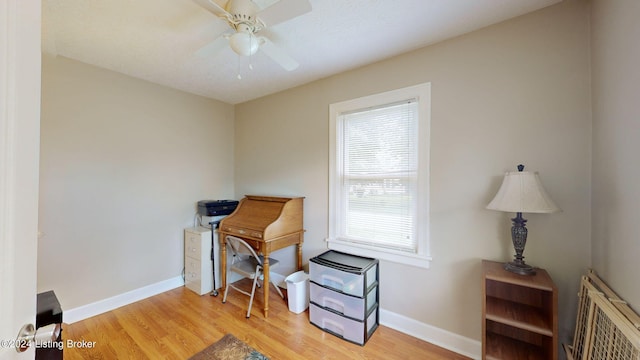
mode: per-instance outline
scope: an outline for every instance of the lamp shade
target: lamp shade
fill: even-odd
[[[500,188],[492,201],[487,205],[487,209],[509,212],[522,213],[551,213],[561,211],[546,192],[543,187],[537,172],[521,171],[506,173],[502,184]]]

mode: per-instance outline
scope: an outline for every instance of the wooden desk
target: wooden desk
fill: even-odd
[[[304,239],[303,218],[303,197],[289,198],[248,195],[240,201],[234,213],[221,221],[219,231],[222,289],[226,287],[227,258],[226,251],[226,236],[230,235],[241,238],[251,245],[256,251],[264,256],[264,315],[268,318],[268,308],[270,275],[269,262],[268,258],[272,252],[286,247],[296,245],[297,269],[302,270],[302,247]]]

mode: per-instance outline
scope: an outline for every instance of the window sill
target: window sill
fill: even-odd
[[[404,253],[397,251],[375,248],[364,245],[333,239],[326,239],[327,244],[329,249],[366,257],[374,258],[417,267],[429,269],[432,258],[426,255],[410,254]]]

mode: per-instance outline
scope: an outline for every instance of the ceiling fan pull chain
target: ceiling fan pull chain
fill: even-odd
[[[253,70],[253,67],[251,62],[252,56],[254,54],[250,54],[248,58],[248,68],[251,70]],[[253,36],[251,36],[250,41],[250,48],[254,47],[253,46],[253,44],[252,44],[255,39],[255,37]]]

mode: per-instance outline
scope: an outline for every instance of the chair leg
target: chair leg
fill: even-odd
[[[224,290],[224,294],[223,298],[222,303],[226,303],[226,301],[227,297],[229,288],[229,284],[228,281]]]
[[[284,296],[279,287],[272,279],[271,282],[274,286],[276,290],[280,296],[280,297],[284,299]],[[264,291],[268,291],[268,289],[267,289]]]
[[[258,277],[259,276],[255,276],[253,280],[252,291],[250,296],[250,300],[247,313],[246,318],[250,318],[250,316],[252,305],[254,299],[255,291],[258,279]],[[259,270],[256,270],[256,275],[257,275],[257,271]]]

